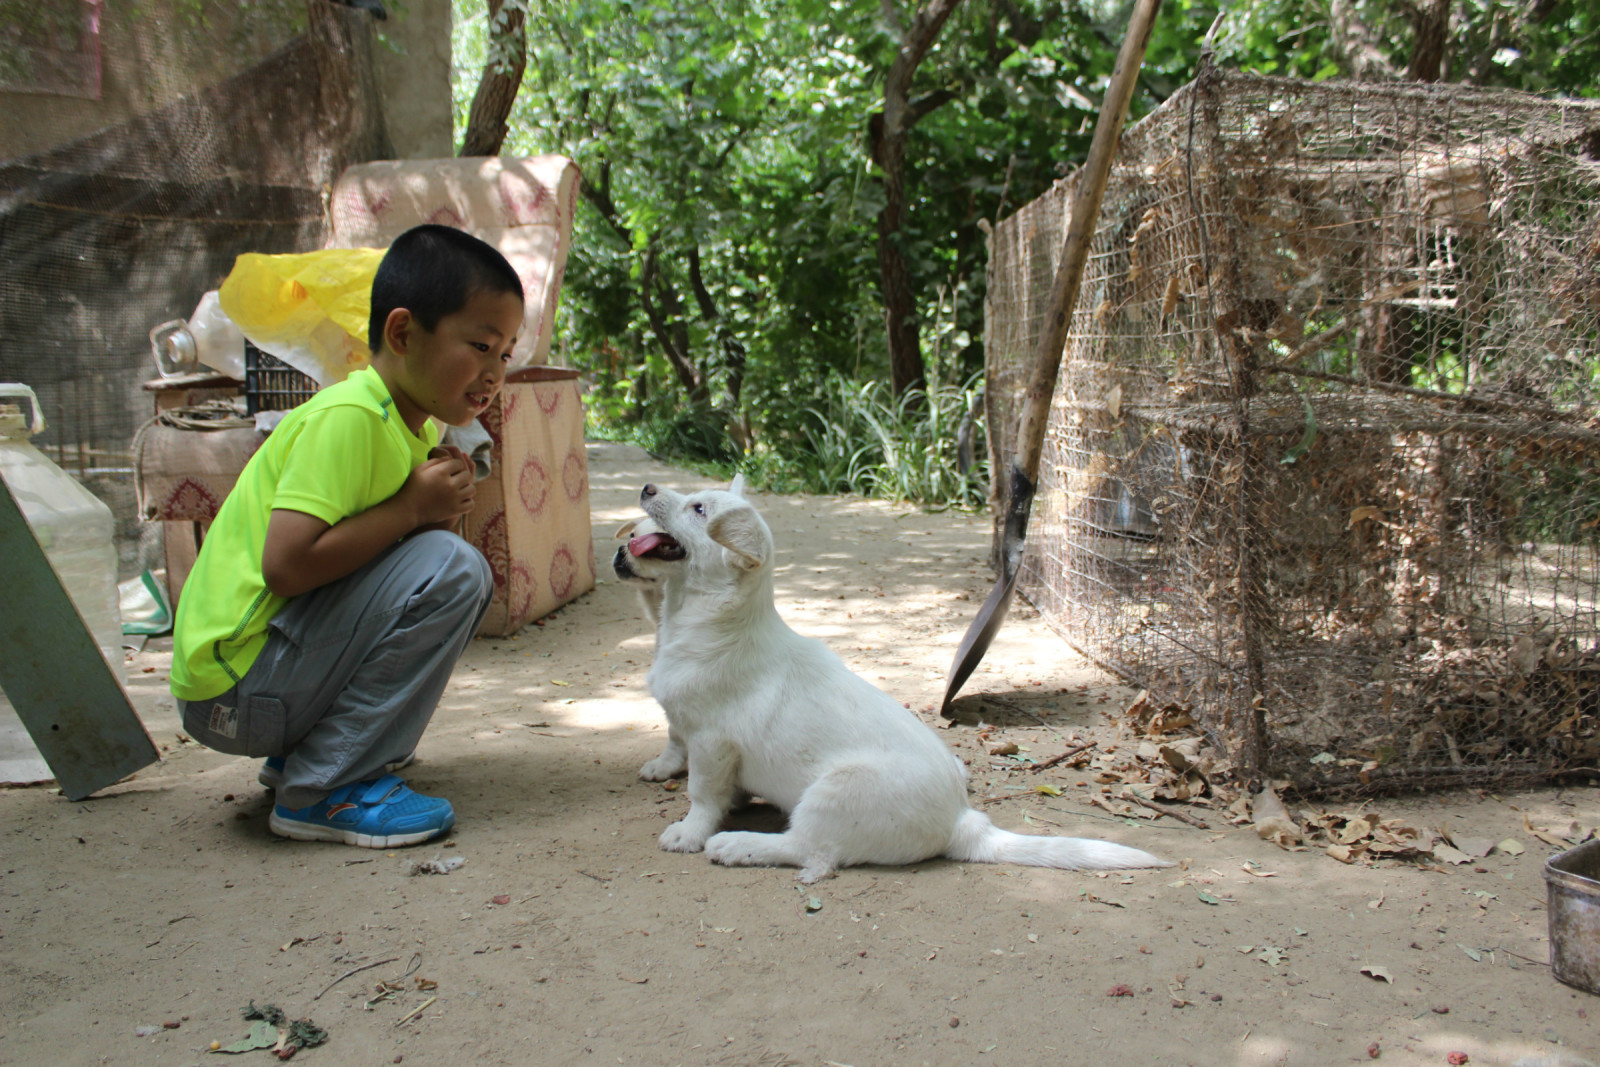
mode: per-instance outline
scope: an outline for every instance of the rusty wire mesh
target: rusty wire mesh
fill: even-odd
[[[1600,223],[1600,104],[1434,86],[1311,84],[1210,70],[1125,134],[1078,299],[1053,408],[1021,578],[1023,592],[1073,646],[1150,691],[1149,708],[1186,711],[1247,777],[1278,777],[1316,794],[1539,780],[1594,765],[1600,741]],[[1070,179],[997,227],[992,240],[986,335],[996,495],[1003,494],[1018,401],[1059,257]]]

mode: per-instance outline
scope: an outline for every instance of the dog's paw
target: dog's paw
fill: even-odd
[[[738,831],[716,833],[705,844],[706,857],[713,862],[728,866],[755,866],[770,865],[770,861],[765,858],[767,840],[775,835]]]
[[[638,774],[641,779],[647,781],[664,781],[684,775],[687,771],[687,758],[685,753],[668,750],[640,767]]]
[[[701,852],[705,846],[707,835],[685,826],[685,820],[670,825],[660,836],[659,843],[661,848],[668,851],[681,852]]]

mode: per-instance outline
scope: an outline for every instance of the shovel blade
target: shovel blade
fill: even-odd
[[[1002,544],[1000,577],[981,607],[959,646],[949,674],[940,712],[942,717],[950,719],[952,701],[980,662],[1004,620],[1015,593],[1031,507],[1036,490],[1034,480],[1013,463]]]
[[[952,701],[980,662],[1007,615],[1017,585],[1017,577],[1015,571],[1008,577],[1003,577],[995,584],[960,644],[950,671],[940,711],[941,717],[950,718]]]

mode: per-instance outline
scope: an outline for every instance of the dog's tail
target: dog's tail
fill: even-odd
[[[1094,839],[1016,834],[996,827],[984,813],[969,809],[958,822],[945,856],[951,859],[966,862],[1007,863],[1029,866],[1090,870],[1167,867],[1173,864],[1138,849]]]

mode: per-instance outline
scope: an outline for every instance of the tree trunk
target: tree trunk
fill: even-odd
[[[656,242],[652,239],[647,247],[640,275],[640,298],[652,331],[692,404],[701,405],[708,401],[708,391],[705,376],[695,364],[690,353],[689,335],[683,306],[675,288],[660,274]]]
[[[489,0],[489,27],[490,35],[488,56],[470,111],[459,156],[497,156],[508,132],[507,122],[524,74],[527,50],[526,35],[527,0]]]
[[[937,92],[912,103],[909,92],[918,66],[961,0],[931,0],[915,14],[911,27],[902,34],[900,46],[886,78],[883,110],[872,117],[869,128],[873,158],[883,171],[884,205],[878,216],[877,250],[885,311],[892,389],[896,398],[925,385],[925,374],[920,347],[920,326],[916,316],[915,291],[903,245],[908,210],[905,169],[905,142],[910,129],[925,115],[952,97],[952,93]]]
[[[1414,17],[1416,36],[1406,78],[1430,83],[1440,81],[1448,34],[1451,0],[1423,0]]]
[[[725,322],[703,277],[698,245],[690,247],[688,261],[691,288],[703,319],[711,326],[721,348],[727,375],[727,389],[732,412],[737,413],[747,361],[747,349]]]

